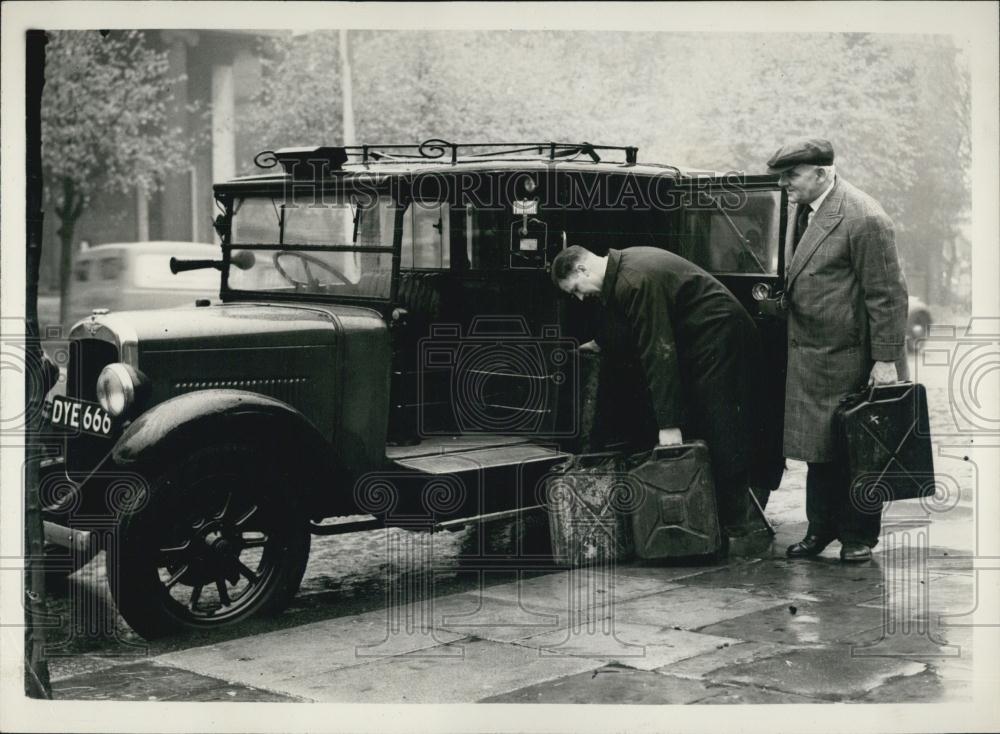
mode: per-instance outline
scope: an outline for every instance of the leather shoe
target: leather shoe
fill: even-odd
[[[801,541],[788,547],[786,551],[787,558],[802,558],[815,556],[821,553],[833,539],[810,534],[805,536]]]
[[[861,543],[851,542],[847,542],[842,544],[840,552],[840,558],[842,562],[849,563],[858,563],[870,561],[872,557],[872,552],[870,547]]]

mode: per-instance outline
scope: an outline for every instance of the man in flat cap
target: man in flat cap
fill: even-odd
[[[785,293],[788,310],[788,357],[784,429],[784,455],[807,462],[806,512],[809,523],[806,537],[786,550],[790,558],[814,557],[836,538],[841,542],[840,558],[845,562],[867,562],[880,532],[881,507],[861,507],[851,500],[846,458],[834,432],[834,414],[841,398],[870,384],[890,384],[908,377],[904,345],[908,295],[897,257],[892,222],[877,201],[836,175],[832,143],[821,139],[804,139],[781,147],[767,163],[770,173],[780,173],[779,182],[796,208],[786,243]]]

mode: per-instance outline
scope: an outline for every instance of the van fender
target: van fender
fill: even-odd
[[[320,500],[315,491],[325,488],[341,487],[346,502],[350,502],[350,485],[341,483],[347,479],[333,447],[313,424],[297,409],[272,397],[241,390],[220,389],[198,391],[174,397],[147,410],[128,426],[113,448],[111,457],[116,465],[140,471],[151,478],[194,449],[222,441],[244,442],[275,451],[283,464],[295,468],[310,489],[310,500]]]

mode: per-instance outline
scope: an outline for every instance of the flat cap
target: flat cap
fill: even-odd
[[[834,151],[831,143],[827,140],[816,138],[809,138],[792,142],[779,148],[767,162],[769,173],[780,173],[788,170],[799,164],[830,165],[834,162]]]

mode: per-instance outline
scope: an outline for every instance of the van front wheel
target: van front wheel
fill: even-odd
[[[119,612],[137,633],[148,639],[183,630],[212,629],[234,625],[252,616],[282,610],[296,593],[307,563],[310,544],[309,524],[300,504],[302,493],[289,476],[263,461],[264,452],[237,443],[205,447],[183,458],[178,465],[157,476],[120,517],[117,536],[107,554],[107,577]]]

